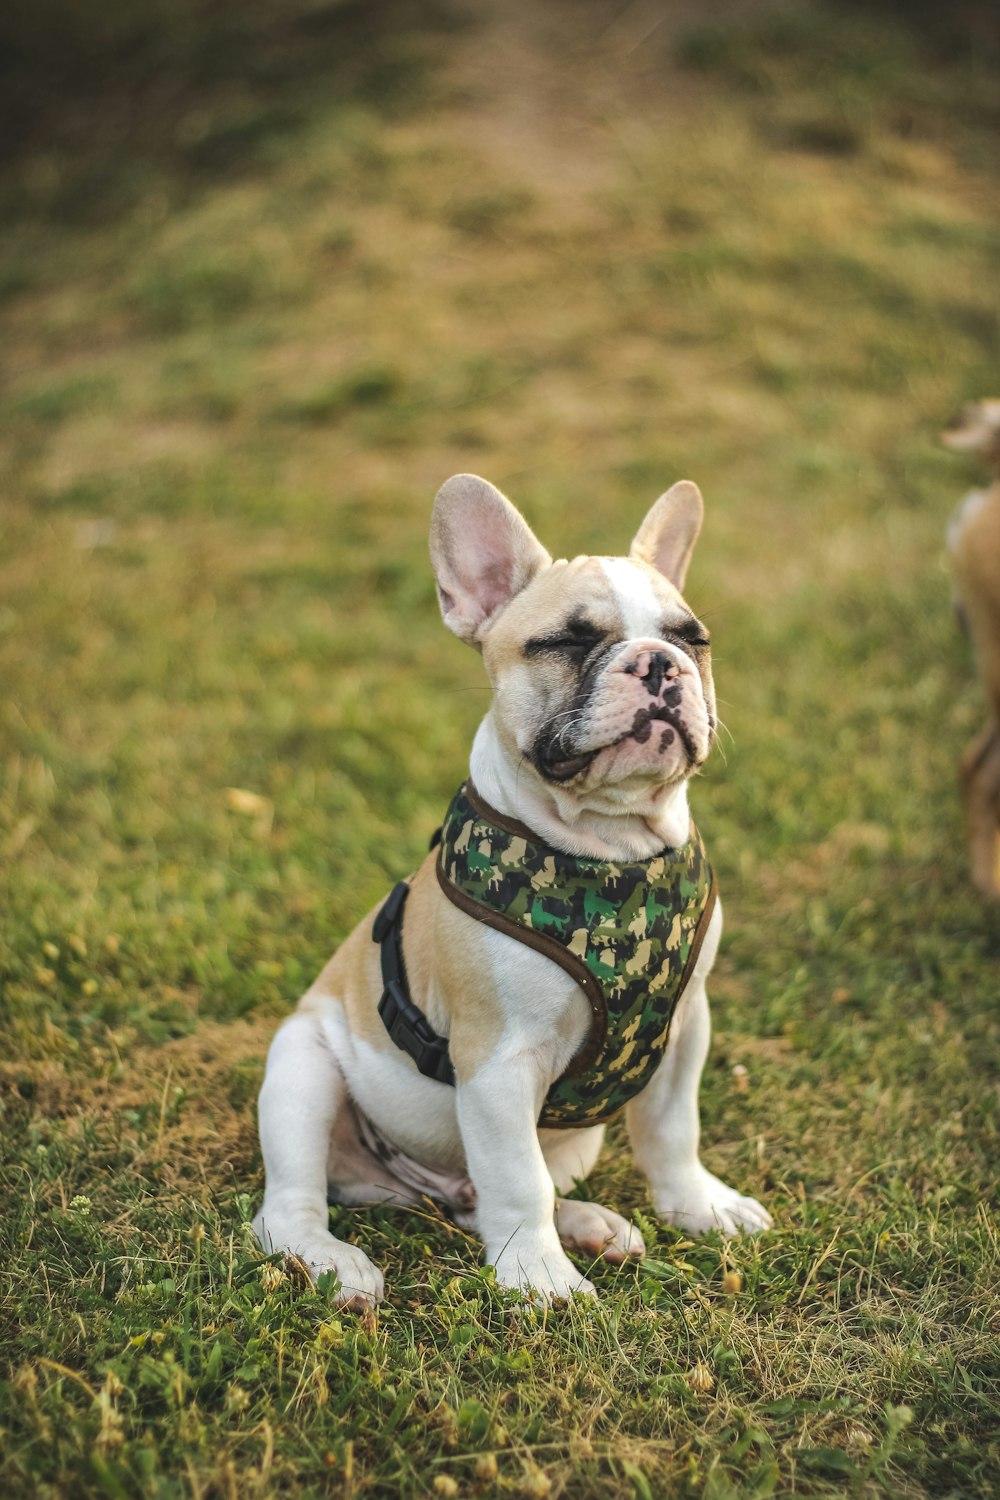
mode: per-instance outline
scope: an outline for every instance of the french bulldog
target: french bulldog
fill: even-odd
[[[704,512],[697,486],[680,481],[655,502],[625,555],[553,560],[515,507],[490,483],[467,473],[447,480],[434,502],[429,545],[444,624],[481,654],[494,696],[472,746],[469,781],[456,804],[448,856],[434,848],[406,885],[398,963],[420,1036],[437,1038],[436,1077],[421,1071],[385,1019],[386,951],[393,941],[389,907],[369,913],[337,951],[272,1041],[258,1108],[267,1188],[253,1228],[264,1251],[298,1256],[314,1279],[331,1271],[336,1302],[359,1311],[384,1298],[384,1276],[363,1251],[331,1234],[327,1204],[414,1204],[430,1196],[480,1237],[499,1284],[542,1302],[595,1290],[565,1252],[618,1264],[646,1254],[639,1230],[605,1206],[562,1196],[592,1171],[602,1147],[606,1115],[588,1073],[615,1026],[619,1034],[607,1069],[623,1108],[630,1143],[659,1216],[688,1232],[761,1232],[771,1223],[767,1210],[711,1174],[699,1161],[698,1087],[709,1043],[708,981],[723,922],[688,809],[688,784],[710,752],[717,726],[708,632],[680,593]],[[598,884],[579,888],[593,911],[562,948],[541,927],[573,924],[551,887],[563,867]],[[672,915],[653,899],[666,869],[689,906]],[[520,932],[481,904],[500,889],[519,916]],[[485,895],[475,900],[448,888],[459,866]],[[670,964],[677,997],[661,1011],[657,997]],[[620,885],[629,888],[626,914],[604,897]],[[622,994],[628,997],[627,1025],[609,1017]]]
[[[988,487],[971,491],[956,510],[947,532],[957,612],[971,636],[988,705],[987,723],[967,748],[960,762],[959,775],[965,808],[973,883],[984,896],[1000,899],[1000,400],[992,399],[968,404],[941,437],[946,447],[980,456],[993,472]]]

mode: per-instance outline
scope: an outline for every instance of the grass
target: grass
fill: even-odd
[[[679,5],[656,27],[642,8],[486,6],[463,18],[379,7],[375,24],[303,3],[254,7],[235,40],[211,7],[185,6],[183,34],[115,32],[99,85],[121,104],[93,116],[56,67],[6,96],[42,101],[3,177],[0,603],[0,975],[3,981],[0,1482],[6,1494],[46,1496],[497,1495],[618,1497],[991,1496],[998,1489],[997,922],[968,886],[954,763],[984,714],[970,658],[950,619],[943,525],[974,472],[935,447],[935,433],[962,399],[996,392],[996,160],[988,19],[901,25],[890,8],[763,7],[708,25]],[[522,1313],[479,1268],[479,1247],[435,1212],[333,1211],[333,1225],[386,1268],[390,1301],[358,1321],[255,1248],[247,1226],[262,1185],[253,1106],[269,1036],[338,939],[420,855],[460,774],[485,699],[480,664],[440,627],[424,541],[433,490],[464,467],[504,485],[553,548],[622,548],[656,493],[684,473],[701,482],[710,512],[688,593],[712,626],[726,742],[693,795],[727,905],[703,1105],[706,1162],[772,1207],[777,1227],[758,1241],[690,1241],[655,1223],[617,1129],[587,1192],[639,1218],[650,1256],[637,1270],[596,1269],[600,1304]],[[121,79],[124,55],[144,58],[141,88]]]

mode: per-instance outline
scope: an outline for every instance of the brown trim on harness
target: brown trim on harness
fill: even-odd
[[[717,885],[714,870],[712,868],[710,890],[693,938],[691,948],[682,974],[678,991],[678,1004],[680,1003],[701,951],[715,907],[717,898]]]
[[[502,814],[492,807],[481,797],[470,778],[464,784],[465,796],[476,812],[486,820],[514,835],[537,845],[540,841],[538,834],[522,822]]]
[[[705,939],[717,899],[717,887],[713,870],[709,895],[698,924],[680,982],[677,1005],[681,1003],[685,989],[690,979]],[[597,1125],[606,1125],[619,1116],[628,1105],[623,1105],[598,1119],[587,1121],[585,1125],[572,1121],[545,1122],[541,1117],[537,1128],[555,1130],[582,1129]],[[561,1077],[575,1076],[584,1070],[579,1067],[565,1069]],[[517,934],[523,938],[525,929],[519,928]],[[664,1050],[668,1044],[669,1027],[664,1044]],[[542,1118],[546,1111],[543,1103]],[[596,1060],[598,1053],[590,1060]]]

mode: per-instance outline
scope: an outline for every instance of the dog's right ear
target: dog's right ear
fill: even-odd
[[[430,551],[444,623],[461,639],[479,648],[486,630],[492,621],[551,559],[518,511],[493,485],[473,474],[457,474],[440,488],[434,503],[430,533]]]

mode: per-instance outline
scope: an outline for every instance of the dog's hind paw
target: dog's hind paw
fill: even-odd
[[[637,1228],[617,1213],[599,1204],[559,1198],[556,1204],[556,1225],[562,1244],[568,1249],[603,1259],[612,1264],[620,1264],[629,1259],[641,1259],[646,1253],[643,1239]]]

